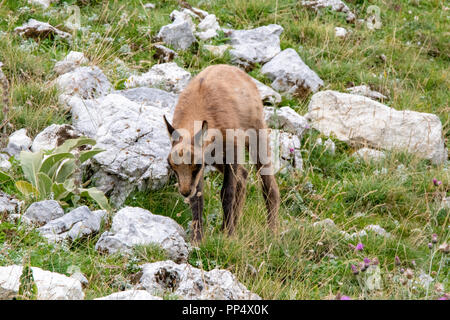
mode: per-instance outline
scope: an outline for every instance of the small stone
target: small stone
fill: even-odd
[[[64,215],[64,211],[58,202],[54,200],[43,200],[45,201],[35,202],[31,204],[24,214],[24,216],[34,223],[39,224],[37,225],[42,225],[50,221],[61,217]]]

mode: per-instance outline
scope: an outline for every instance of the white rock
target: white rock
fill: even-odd
[[[176,50],[185,50],[189,48],[196,40],[193,32],[193,28],[196,29],[191,20],[191,23],[181,18],[176,18],[174,22],[168,25],[163,26],[160,30],[157,36],[162,41],[167,44],[171,46]]]
[[[303,170],[303,162],[300,149],[301,149],[301,142],[297,136],[289,133],[276,131],[277,130],[271,130],[270,137],[270,145],[272,152],[272,161],[274,168],[275,172],[277,172],[281,169],[285,172],[293,168]]]
[[[295,96],[303,96],[310,92],[316,92],[323,84],[323,82],[316,73],[309,68],[302,60],[294,49],[289,48],[280,53],[262,67],[261,73],[268,76],[273,82],[271,86],[279,92],[285,92]]]
[[[318,227],[328,229],[335,229],[337,228],[333,220],[329,218],[326,218],[326,219],[313,223],[313,227]]]
[[[217,46],[213,45],[204,45],[203,48],[211,53],[213,56],[218,57],[223,57],[226,51],[232,48],[232,46],[227,44],[224,44],[222,45]]]
[[[256,85],[261,97],[261,99],[264,103],[274,105],[280,103],[282,99],[280,94],[268,86],[265,85],[259,81],[253,78],[251,78]]]
[[[215,37],[218,35],[217,31],[220,30],[220,27],[216,17],[214,14],[209,14],[198,24],[197,28],[199,31],[195,33],[197,37],[205,41]]]
[[[36,19],[31,19],[20,27],[15,28],[14,31],[20,35],[29,38],[45,38],[51,35],[56,35],[66,40],[71,40],[72,36],[68,33],[62,31],[54,27],[47,23],[35,20]]]
[[[385,158],[385,153],[381,151],[368,148],[361,148],[354,153],[353,156],[358,157],[364,160],[365,161],[377,161],[381,160]]]
[[[59,218],[52,220],[43,226],[37,229],[43,237],[47,238],[50,243],[59,242],[68,239],[73,241],[82,237],[91,235],[99,231],[102,221],[106,215],[106,211],[100,210],[91,212],[88,207],[82,206],[73,210]]]
[[[164,114],[171,120],[172,114],[169,109],[134,102],[118,94],[111,94],[102,98],[90,100],[84,100],[74,97],[69,101],[69,105],[72,109],[72,118],[74,127],[83,134],[96,140],[99,148],[106,150],[91,159],[91,163],[96,174],[93,178],[95,185],[104,192],[111,192],[111,201],[117,205],[121,205],[132,190],[137,187],[141,190],[148,188],[159,188],[168,181],[169,169],[167,159],[170,149],[170,142],[163,119]]]
[[[164,90],[169,91],[176,93],[180,93],[188,84],[191,78],[191,74],[185,70],[181,68],[175,63],[164,63],[155,65],[147,72],[141,75],[136,76],[132,76],[125,81],[125,86],[128,88],[144,86],[152,87],[156,87]]]
[[[57,62],[56,63],[54,67],[54,71],[59,75],[72,71],[84,64],[88,63],[89,61],[82,52],[72,51],[70,51],[68,55],[62,60]]]
[[[155,44],[153,47],[155,50],[155,57],[156,57],[166,63],[171,61],[176,57],[179,55],[174,51],[164,46],[159,44]]]
[[[133,246],[155,244],[160,246],[166,251],[170,258],[178,262],[186,261],[189,252],[187,244],[184,239],[186,235],[182,227],[172,219],[168,217],[153,214],[149,211],[138,207],[125,207],[116,213],[113,219],[111,230],[102,234],[95,247],[99,251],[110,253],[114,253],[119,251],[128,252]]]
[[[4,213],[15,214],[15,213],[20,211],[21,203],[17,200],[15,199],[11,196],[5,193],[0,190],[0,213]]]
[[[441,204],[441,208],[448,209],[450,209],[450,197],[445,197],[447,198],[443,198]],[[1,213],[1,209],[0,211]]]
[[[340,0],[302,0],[302,5],[312,8],[315,10],[318,10],[323,8],[327,8],[327,7],[334,11],[341,12],[343,12],[347,14],[346,21],[351,22],[355,21],[356,17],[354,13],[350,11],[350,10],[346,4]]]
[[[31,150],[35,152],[42,150],[51,150],[62,144],[65,140],[70,139],[78,138],[80,135],[76,133],[75,129],[70,125],[66,124],[60,125],[56,124],[52,124],[37,135],[32,143]]]
[[[332,155],[334,155],[336,150],[336,146],[334,142],[330,139],[328,139],[324,142],[325,150],[328,152]]]
[[[160,295],[168,293],[181,297],[182,299],[193,300],[260,300],[259,296],[251,292],[231,274],[228,270],[214,269],[208,272],[193,267],[187,264],[177,264],[172,261],[168,260],[143,265],[143,273],[139,284],[151,294]]]
[[[312,127],[327,136],[333,134],[338,139],[354,145],[365,146],[387,150],[405,150],[424,158],[429,159],[434,163],[443,163],[447,158],[447,151],[444,144],[441,122],[436,115],[406,110],[398,111],[365,97],[327,90],[315,94],[311,99],[309,106],[309,112],[305,117],[311,121]]]
[[[118,292],[107,296],[95,299],[93,300],[162,300],[162,298],[152,295],[145,290],[127,290],[125,291]]]
[[[309,129],[309,125],[306,119],[302,116],[301,116],[291,108],[287,106],[279,108],[269,107],[264,107],[264,115],[266,124],[271,128],[277,129],[281,129],[296,135],[301,138],[305,130]]]
[[[335,36],[341,38],[345,38],[347,34],[348,33],[346,29],[341,27],[335,27]]]
[[[84,295],[80,281],[77,280],[58,273],[48,271],[35,267],[31,267],[35,284],[37,288],[37,300],[84,300]],[[18,265],[11,265],[13,266],[0,267],[0,300],[12,299],[18,295],[20,283],[20,277],[22,273],[23,267]]]
[[[80,272],[75,272],[69,276],[69,277],[77,280],[81,283],[83,287],[87,286],[89,283],[88,279]]]
[[[1,153],[0,151],[0,171],[8,171],[12,166],[10,162],[9,163],[9,159],[10,157],[5,153]]]
[[[145,5],[144,3],[144,8],[147,9],[155,9],[155,4],[151,3],[146,3]]]
[[[281,26],[274,24],[269,25],[249,30],[228,30],[227,34],[230,38],[231,44],[233,48],[230,51],[233,63],[240,65],[246,68],[252,68],[255,63],[264,63],[268,61],[278,54],[281,51],[280,46],[280,36],[284,29]]]
[[[42,6],[45,9],[47,9],[50,5],[52,2],[56,2],[59,0],[28,0],[28,3]]]
[[[372,91],[369,86],[364,85],[360,85],[360,86],[351,87],[346,89],[349,93],[359,95],[365,96],[372,99],[377,100],[386,100],[387,98],[386,96],[376,91]]]
[[[111,90],[111,85],[107,78],[102,71],[102,70],[95,66],[79,67],[72,71],[64,74],[60,76],[56,79],[56,83],[63,95],[77,95],[84,99],[93,98],[105,95]]]
[[[5,149],[6,152],[11,156],[13,156],[18,157],[21,151],[28,151],[32,143],[32,141],[27,135],[27,129],[23,128],[21,129],[16,131],[11,134],[8,139],[8,143],[6,148]]]
[[[385,230],[385,229],[378,225],[369,225],[364,228],[365,231],[369,231],[373,232],[378,235],[384,237],[388,238],[391,237],[391,234]]]
[[[26,211],[25,210],[24,216],[33,222],[37,224],[42,225],[50,221],[61,217],[64,215],[64,211],[58,202],[54,200],[43,200],[45,201],[36,202],[32,203]]]
[[[161,108],[166,108],[173,111],[175,107],[178,100],[178,95],[173,93],[158,89],[154,88],[142,87],[129,89],[112,92],[121,95],[132,101],[145,105],[155,106]]]

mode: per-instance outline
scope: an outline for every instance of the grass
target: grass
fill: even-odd
[[[440,243],[449,242],[449,209],[440,208],[441,198],[449,196],[450,184],[449,163],[437,167],[405,153],[388,153],[386,159],[377,163],[364,163],[352,157],[353,148],[336,140],[336,152],[333,156],[315,141],[322,135],[311,131],[302,138],[304,171],[277,176],[282,198],[280,213],[281,233],[276,237],[267,230],[264,204],[258,179],[254,171],[250,174],[245,208],[235,235],[229,239],[220,232],[222,214],[218,190],[223,182],[220,175],[212,172],[205,180],[205,201],[206,239],[189,255],[189,264],[208,270],[218,267],[228,269],[251,290],[265,299],[329,299],[339,293],[358,299],[436,299],[444,294],[433,287],[440,282],[446,292],[450,292],[448,255],[427,247],[432,234],[437,233]],[[345,15],[325,9],[317,13],[304,7],[296,0],[190,0],[191,4],[216,15],[222,27],[244,29],[275,23],[282,25],[281,48],[295,48],[306,63],[325,81],[325,89],[343,91],[350,85],[367,84],[389,97],[384,103],[398,110],[406,109],[437,114],[442,123],[446,140],[450,138],[449,77],[450,53],[447,2],[436,0],[425,1],[361,0],[345,1],[359,18],[366,18],[368,5],[380,6],[382,29],[370,30],[363,24],[346,24]],[[118,85],[131,73],[146,71],[157,62],[153,56],[152,40],[162,26],[170,22],[169,13],[179,7],[176,0],[158,1],[154,10],[144,10],[142,1],[62,1],[45,10],[24,1],[0,0],[0,59],[4,64],[3,70],[11,83],[9,125],[1,129],[0,146],[5,146],[7,136],[17,129],[26,127],[31,138],[52,123],[71,123],[70,114],[59,105],[57,90],[52,82],[57,76],[52,69],[55,61],[62,59],[70,50],[82,51],[105,72],[111,82]],[[65,274],[71,265],[77,265],[88,279],[86,298],[96,298],[125,288],[134,283],[138,264],[165,259],[163,251],[153,247],[137,248],[132,255],[101,255],[94,248],[98,235],[68,246],[50,246],[34,231],[0,216],[0,265],[18,264],[29,260],[31,265]],[[173,178],[164,188],[156,191],[135,192],[126,201],[127,205],[143,207],[157,214],[169,216],[188,229],[191,213],[174,186]],[[72,44],[56,39],[26,41],[12,31],[32,17],[63,29],[70,5],[79,5],[83,31],[78,31]],[[230,63],[230,57],[215,58],[202,48],[205,43],[201,42],[180,53],[175,62],[195,75],[210,64]],[[361,262],[364,257],[379,260],[382,283],[380,290],[367,291],[367,274],[353,275],[350,266]],[[349,241],[339,231],[358,232],[370,223],[379,225],[393,235],[388,239],[372,233]],[[428,291],[410,280],[406,282],[402,269],[413,269],[416,276],[422,273],[435,278]],[[299,99],[284,97],[281,106],[289,105],[302,115],[306,112],[310,97]],[[330,217],[336,224],[337,230],[314,227],[314,222]],[[345,39],[336,38],[333,31],[337,25],[352,31]],[[21,198],[13,184],[3,184],[0,189]],[[260,73],[258,65],[250,74],[266,84],[271,82]],[[358,252],[348,247],[359,242],[364,244],[364,251]],[[214,44],[226,43],[224,34],[210,41]],[[22,176],[17,163],[13,163],[13,176]],[[436,188],[432,182],[434,177],[443,183]],[[400,266],[395,264],[396,255],[401,260]]]

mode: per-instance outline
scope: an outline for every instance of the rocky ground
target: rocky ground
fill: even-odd
[[[449,247],[450,179],[447,141],[449,133],[448,80],[449,55],[445,30],[449,12],[443,1],[374,1],[375,9],[360,1],[244,1],[159,1],[154,4],[137,1],[81,1],[21,0],[0,3],[0,79],[2,98],[0,124],[0,300],[17,297],[32,299],[449,299]],[[235,236],[228,238],[219,231],[222,217],[218,193],[222,176],[211,170],[205,177],[206,240],[196,246],[189,243],[191,212],[178,193],[166,159],[170,146],[162,116],[171,119],[178,96],[190,79],[207,66],[221,63],[233,64],[249,72],[259,89],[276,156],[277,179],[282,196],[280,234],[272,235],[265,226],[265,208],[256,173],[251,170],[244,213]],[[107,196],[109,205],[93,197],[70,196],[54,199],[58,189],[41,192],[42,174],[35,179],[36,191],[22,182],[31,177],[22,157],[40,153],[49,163],[53,151],[66,141],[84,136],[95,140],[97,149],[75,148],[64,157],[80,159],[80,154],[93,153],[89,160],[55,168],[58,174],[65,168],[76,185],[74,190],[90,187]]]

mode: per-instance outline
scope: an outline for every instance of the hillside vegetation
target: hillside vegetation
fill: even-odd
[[[213,171],[205,176],[205,240],[191,251],[187,262],[206,271],[218,268],[229,270],[251,291],[266,299],[333,299],[342,295],[355,299],[438,299],[450,291],[449,255],[438,247],[448,243],[450,235],[449,223],[450,205],[443,202],[450,196],[450,161],[437,165],[404,152],[386,152],[386,158],[378,162],[358,161],[352,154],[356,148],[331,137],[337,148],[334,154],[318,143],[317,138],[329,139],[317,131],[311,130],[302,137],[303,170],[276,174],[281,193],[280,232],[275,236],[267,228],[265,207],[258,176],[253,168],[250,174],[244,211],[234,236],[228,237],[221,232],[222,210],[220,199],[221,175]],[[305,63],[324,80],[323,90],[346,92],[347,87],[364,84],[388,97],[383,103],[397,110],[410,110],[435,114],[441,121],[447,145],[450,137],[450,109],[449,104],[450,68],[450,2],[440,0],[400,0],[344,1],[360,20],[368,17],[367,9],[371,4],[380,8],[382,28],[370,30],[365,22],[347,23],[345,14],[327,9],[315,11],[294,0],[188,0],[189,4],[216,15],[221,26],[230,29],[249,29],[270,24],[282,25],[281,49],[294,48]],[[155,1],[155,9],[146,9],[142,0],[117,0],[109,1],[67,0],[54,3],[46,9],[23,0],[0,0],[0,59],[3,71],[10,83],[8,125],[4,114],[0,114],[0,148],[5,147],[10,133],[25,127],[31,139],[51,124],[71,123],[71,113],[58,102],[59,92],[53,81],[57,76],[53,70],[56,61],[62,60],[71,50],[83,52],[93,64],[101,68],[116,89],[121,89],[129,74],[145,72],[160,61],[154,56],[153,40],[161,27],[170,23],[169,13],[180,8],[177,0]],[[97,235],[70,244],[54,245],[47,243],[36,230],[8,220],[6,214],[0,216],[0,266],[26,264],[67,275],[69,266],[77,266],[89,281],[85,291],[87,300],[99,297],[133,286],[140,264],[166,259],[165,252],[154,246],[138,246],[131,255],[98,253],[94,247],[101,233],[109,229],[111,218]],[[193,216],[175,186],[176,179],[173,175],[169,182],[159,190],[135,191],[126,199],[125,205],[149,209],[152,213],[171,217],[187,230]],[[80,7],[81,30],[73,34],[74,42],[48,38],[37,41],[17,35],[13,30],[32,18],[67,31],[63,25],[71,14],[67,9],[70,4]],[[228,41],[222,32],[209,42],[200,41],[184,51],[179,51],[174,63],[195,75],[209,65],[232,62],[229,53],[219,59],[203,48],[205,44],[222,44]],[[302,116],[307,112],[311,95],[302,98],[285,96],[279,106],[289,106]],[[24,210],[33,202],[21,194],[13,182],[4,182],[0,188],[4,192],[25,201]],[[391,235],[386,237],[371,231],[348,240],[341,231],[353,234],[370,225],[378,225]],[[12,159],[11,176],[20,181],[24,174],[17,159]],[[260,73],[261,66],[257,66],[248,73],[268,86],[273,82]],[[368,258],[376,276],[353,269]],[[345,27],[350,33],[344,38],[335,37],[335,27]],[[332,219],[337,227],[313,225],[326,219]],[[82,199],[80,203],[98,210],[96,201]],[[369,281],[379,281],[374,290]]]

